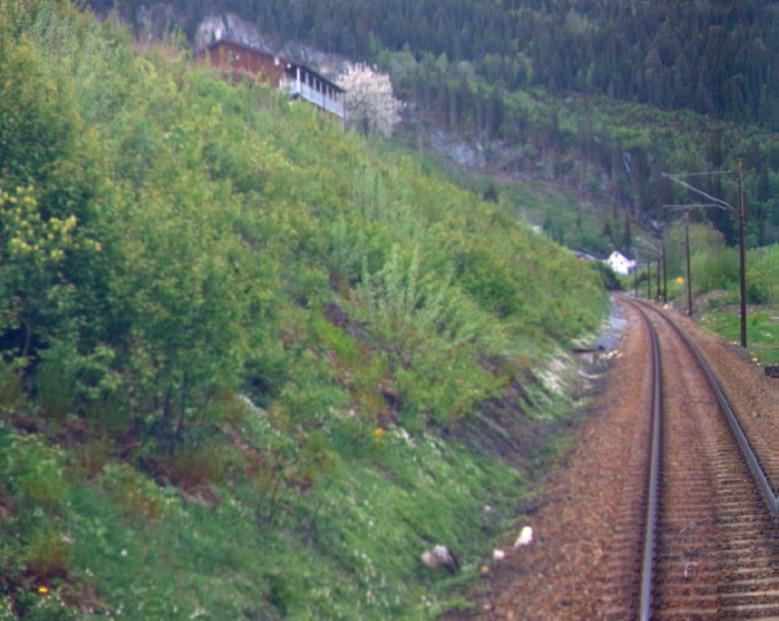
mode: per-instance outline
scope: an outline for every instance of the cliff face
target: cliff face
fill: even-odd
[[[193,45],[196,51],[200,51],[211,43],[223,39],[227,39],[253,47],[265,50],[271,51],[272,47],[262,35],[256,25],[233,13],[221,13],[207,16],[198,26],[194,36]]]
[[[102,18],[106,17],[112,9],[116,9],[122,19],[131,24],[137,35],[146,39],[159,38],[177,29],[183,30],[191,40],[195,51],[199,51],[214,41],[225,38],[254,47],[271,50],[273,46],[267,37],[263,36],[256,24],[234,13],[213,11],[200,20],[198,10],[189,10],[171,2],[149,2],[115,7],[112,0],[91,0],[89,4],[98,16]]]

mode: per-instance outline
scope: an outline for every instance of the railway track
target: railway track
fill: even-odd
[[[623,621],[629,619],[779,619],[779,521],[775,488],[742,432],[722,390],[696,347],[668,317],[652,306],[630,302],[641,314],[653,346],[652,389],[636,401],[652,404],[642,408],[645,418],[636,427],[619,510],[618,522],[606,558],[598,617]]]

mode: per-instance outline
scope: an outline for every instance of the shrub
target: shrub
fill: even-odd
[[[185,489],[191,489],[203,484],[223,482],[228,472],[228,460],[227,447],[215,441],[210,441],[200,446],[183,448],[177,451],[170,461],[167,467],[167,472],[172,483]]]
[[[30,512],[39,509],[52,513],[58,511],[65,499],[67,492],[62,470],[62,455],[59,450],[45,445],[35,436],[17,434],[6,426],[0,425],[0,477],[9,493],[14,497]]]
[[[0,356],[0,407],[4,408],[13,409],[23,403],[25,399],[21,380],[20,371],[22,360],[18,359],[12,362],[8,362]]]
[[[391,368],[397,376],[401,399],[418,412],[428,412],[441,421],[458,418],[468,414],[475,403],[491,394],[495,387],[493,377],[478,365],[480,357],[498,354],[504,335],[499,324],[469,297],[452,284],[451,280],[422,267],[418,247],[413,247],[405,257],[400,245],[392,247],[387,263],[378,272],[371,274],[365,271],[352,305],[352,314],[365,323],[368,339],[374,347],[386,353]]]
[[[75,395],[74,385],[70,378],[66,377],[59,366],[50,362],[45,362],[38,366],[35,375],[35,383],[37,395],[37,401],[41,408],[43,415],[61,421],[73,410]]]
[[[13,607],[13,603],[11,599],[7,596],[3,595],[4,596],[0,596],[0,621],[16,621],[18,618],[14,611]]]
[[[589,262],[592,267],[599,275],[605,289],[609,291],[619,291],[623,289],[619,279],[610,266],[600,261]]]
[[[56,529],[49,525],[42,525],[33,531],[24,552],[24,563],[27,574],[33,576],[41,583],[47,583],[54,579],[60,579],[65,578],[69,575],[72,564],[72,547],[68,540]]]
[[[720,248],[704,250],[696,253],[691,262],[692,282],[695,289],[699,294],[715,290],[723,290],[729,288],[738,282],[738,254],[735,248]]]
[[[751,253],[748,258],[747,269],[748,298],[753,303],[779,303],[779,244],[774,245]]]
[[[126,464],[111,463],[104,468],[100,480],[101,485],[124,511],[128,517],[146,520],[154,520],[160,515],[162,508],[162,496],[157,485]]]
[[[709,224],[691,223],[689,227],[690,253],[692,257],[701,252],[706,256],[715,256],[718,252],[726,247],[723,235]],[[666,234],[666,263],[669,274],[681,274],[685,272],[685,252],[684,229],[683,224],[677,220]],[[696,278],[693,274],[693,283]]]
[[[48,593],[42,594],[37,592],[27,591],[18,592],[15,594],[20,606],[25,612],[23,618],[27,621],[75,621],[79,618],[76,610],[68,606],[58,590],[48,589]],[[16,616],[5,617],[1,608],[0,611],[0,621],[8,619],[17,619]]]
[[[105,437],[99,438],[92,438],[81,444],[74,447],[73,457],[68,469],[69,474],[90,480],[100,474],[113,453],[113,445],[111,441]]]

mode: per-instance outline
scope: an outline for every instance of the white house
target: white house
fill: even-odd
[[[609,265],[612,270],[618,274],[627,275],[633,272],[636,268],[636,261],[628,258],[618,251],[614,250],[605,262],[605,263]]]

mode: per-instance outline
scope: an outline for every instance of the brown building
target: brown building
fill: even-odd
[[[344,89],[305,66],[272,54],[238,43],[226,40],[219,40],[208,46],[201,54],[208,56],[210,63],[235,80],[239,79],[242,75],[250,75],[289,93],[291,98],[304,100],[343,119],[345,118]]]
[[[281,59],[273,55],[232,41],[222,40],[212,43],[203,53],[208,56],[210,63],[235,79],[239,78],[242,73],[258,77],[264,81],[273,84],[278,84],[284,72],[281,63]]]

